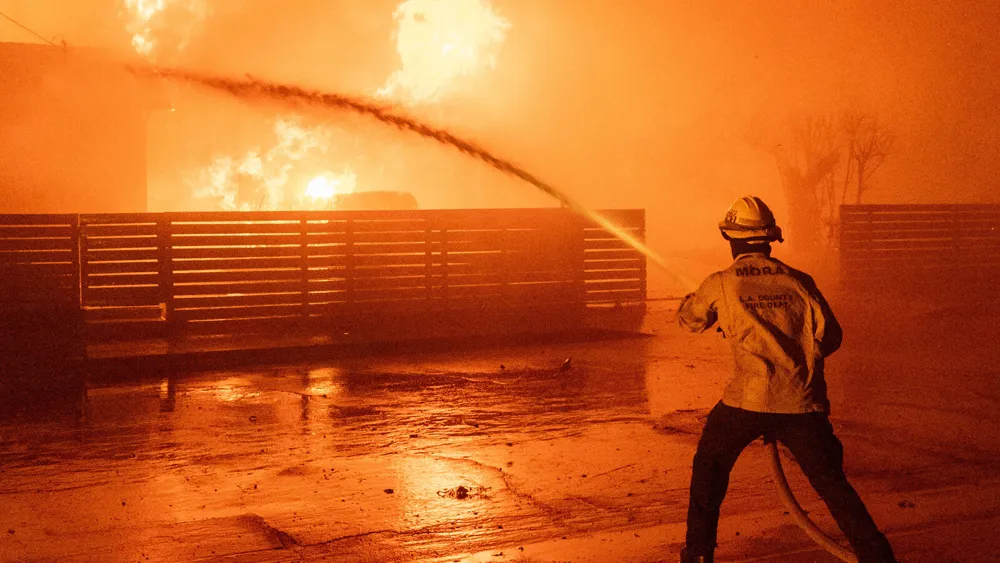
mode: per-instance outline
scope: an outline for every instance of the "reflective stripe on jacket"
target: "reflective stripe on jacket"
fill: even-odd
[[[722,402],[729,406],[757,412],[780,413],[802,413],[828,410],[829,406],[823,370],[823,359],[840,347],[842,333],[839,324],[811,277],[761,253],[740,254],[729,268],[709,276],[695,292],[685,297],[677,311],[680,324],[694,332],[702,332],[717,324],[731,345],[735,362],[733,378],[725,390]]]

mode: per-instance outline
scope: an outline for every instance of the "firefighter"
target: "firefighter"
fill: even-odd
[[[713,563],[721,505],[727,491],[730,473],[741,451],[758,437],[778,440],[788,448],[846,536],[861,563],[896,562],[891,548],[842,470],[843,449],[831,426],[824,374],[824,358],[838,349],[842,335],[841,328],[811,277],[771,257],[771,242],[783,242],[781,231],[767,205],[758,197],[746,196],[732,204],[719,226],[723,236],[730,243],[734,264],[709,276],[696,291],[683,298],[678,311],[679,325],[697,333],[716,327],[730,343],[735,361],[734,374],[720,402],[711,410],[694,456],[687,524],[686,544],[681,553],[681,563]]]

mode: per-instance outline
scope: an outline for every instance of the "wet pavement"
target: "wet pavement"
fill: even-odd
[[[0,550],[1,561],[674,561],[682,539],[690,461],[704,414],[720,395],[729,370],[728,344],[717,336],[681,334],[670,321],[672,301],[654,305],[645,336],[571,342],[384,355],[202,373],[176,374],[125,383],[66,382],[9,393],[0,404]],[[860,316],[846,321],[849,341],[829,366],[835,425],[847,449],[847,472],[905,561],[994,561],[996,555],[985,533],[1000,530],[1000,472],[995,467],[1000,418],[995,411],[997,362],[982,324],[956,341],[942,338],[888,338],[879,324]],[[835,561],[817,550],[783,513],[760,447],[751,447],[736,465],[720,528],[720,561]],[[796,468],[789,476],[804,505],[827,530],[834,526]],[[937,312],[932,317],[956,339],[963,315]],[[963,385],[950,384],[940,376],[945,367],[963,376]]]

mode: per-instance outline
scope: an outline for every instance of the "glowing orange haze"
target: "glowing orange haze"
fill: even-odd
[[[162,22],[149,25],[157,62],[241,76],[243,74],[366,96],[380,92],[407,95],[390,101],[410,105],[410,112],[478,140],[594,207],[644,207],[648,209],[650,243],[661,250],[708,249],[725,262],[726,255],[714,226],[721,212],[735,196],[752,191],[774,204],[780,220],[786,215],[782,186],[772,158],[745,141],[755,122],[780,128],[789,115],[836,114],[849,106],[866,109],[895,127],[899,143],[875,181],[870,201],[997,201],[997,147],[1000,147],[1000,61],[994,30],[1000,28],[1000,8],[995,3],[941,2],[895,7],[874,0],[858,0],[815,7],[789,0],[768,3],[673,4],[652,0],[612,7],[605,0],[496,0],[490,4],[495,20],[482,10],[471,19],[494,31],[479,36],[455,23],[456,38],[486,37],[482,53],[447,47],[462,63],[450,68],[421,56],[400,53],[400,41],[425,42],[427,25],[436,25],[432,6],[406,15],[397,0],[302,0],[294,3],[175,1],[193,7],[165,7]],[[547,205],[551,202],[479,164],[355,117],[279,116],[270,108],[246,107],[204,92],[169,89],[162,94],[177,111],[154,110],[147,125],[150,210],[193,208],[191,179],[223,156],[241,163],[255,149],[263,164],[269,150],[281,144],[275,135],[276,119],[293,120],[306,131],[328,131],[332,137],[327,155],[291,183],[285,204],[297,195],[305,206],[308,186],[320,174],[332,181],[350,170],[358,188],[412,191],[422,208]],[[0,1],[0,9],[50,38],[58,35],[72,45],[91,45],[134,57],[133,33],[146,32],[123,16],[121,2]],[[454,87],[433,103],[411,103],[435,86],[413,86],[403,73],[408,66],[446,76]],[[31,147],[33,136],[17,135],[7,119],[0,140],[4,154],[44,155],[42,147]],[[55,169],[6,160],[5,178],[59,180]],[[13,26],[0,23],[0,40],[36,41]],[[17,131],[33,130],[32,116],[45,114],[45,105],[35,105],[35,114],[20,115]],[[5,182],[0,188],[11,195],[17,188]],[[107,169],[107,162],[78,164]]]

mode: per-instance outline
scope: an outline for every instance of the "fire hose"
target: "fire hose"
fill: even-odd
[[[786,508],[799,527],[816,543],[833,555],[847,563],[857,563],[857,558],[851,550],[841,545],[823,531],[811,520],[798,502],[791,490],[786,478],[781,462],[776,442],[772,440],[765,442],[772,474],[779,494]]]

